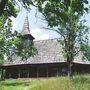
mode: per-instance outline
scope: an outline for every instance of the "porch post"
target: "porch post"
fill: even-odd
[[[27,76],[29,79],[29,68],[27,72]]]
[[[47,73],[46,71],[47,74],[47,78],[48,76],[48,69],[47,67]]]
[[[58,76],[58,67],[57,69],[57,78]]]
[[[37,79],[39,76],[38,70],[39,71],[37,67]]]
[[[18,78],[20,78],[20,69],[18,72]]]
[[[9,78],[11,78],[11,73],[9,71]]]

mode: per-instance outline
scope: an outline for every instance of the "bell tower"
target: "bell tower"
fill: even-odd
[[[32,41],[33,43],[33,41],[35,38],[31,35],[29,25],[28,15],[27,15],[24,22],[23,29],[21,33],[23,37],[23,44],[24,48],[28,46]]]
[[[31,34],[30,32],[29,25],[28,14],[25,19],[23,27],[22,34],[25,38],[28,38],[32,40],[35,39]]]

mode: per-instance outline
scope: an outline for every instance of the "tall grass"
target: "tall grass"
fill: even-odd
[[[59,77],[45,78],[31,79],[23,79],[11,80],[1,81],[0,84],[0,90],[90,90],[90,76],[88,75],[78,75],[73,77],[75,78],[71,81],[67,78],[69,77]]]
[[[89,74],[85,75],[79,75],[81,74],[74,76],[73,81],[74,83],[78,83],[85,84],[83,83],[87,84],[85,83],[90,84],[90,75]]]

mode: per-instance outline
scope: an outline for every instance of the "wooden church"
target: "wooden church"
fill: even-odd
[[[55,76],[66,75],[67,73],[67,64],[64,57],[63,58],[63,54],[62,51],[63,53],[62,45],[59,44],[61,43],[58,43],[57,39],[42,40],[38,41],[33,41],[35,38],[31,35],[29,27],[29,24],[28,15],[25,20],[22,32],[21,32],[25,39],[25,43],[23,44],[27,44],[27,43],[29,40],[34,42],[35,47],[37,48],[38,54],[37,54],[33,57],[28,58],[27,60],[21,60],[21,58],[16,56],[17,55],[12,56],[12,61],[8,60],[9,59],[5,60],[4,59],[4,64],[0,66],[0,68],[6,69],[5,70],[6,72],[5,77],[8,78],[29,78],[36,77],[34,78],[39,77],[50,77]],[[73,73],[90,73],[90,62],[88,61],[82,61],[81,54],[80,54],[76,56],[73,62],[73,68],[72,66]]]

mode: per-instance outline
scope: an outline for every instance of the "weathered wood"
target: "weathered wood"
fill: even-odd
[[[58,69],[57,67],[57,78],[59,74]]]
[[[29,78],[29,69],[27,72],[27,78]]]
[[[9,73],[9,78],[11,78],[11,73]]]
[[[18,73],[18,78],[20,78],[20,69]]]
[[[37,79],[39,77],[39,73],[37,68]]]
[[[23,65],[13,66],[15,65],[6,67],[5,66],[6,74],[5,78],[27,78],[31,77],[29,78],[36,77],[34,78],[43,77],[49,77],[53,76],[66,75],[67,73],[67,64],[65,63],[55,63],[51,64],[39,64],[33,65],[35,64],[31,65],[27,64],[28,65]],[[90,65],[87,65],[74,63],[72,69],[74,74],[75,73],[90,73]],[[23,71],[26,70],[26,71],[24,74]],[[17,73],[16,71],[17,69]]]
[[[48,69],[47,67],[47,73],[46,71],[47,74],[47,78],[48,76]]]

